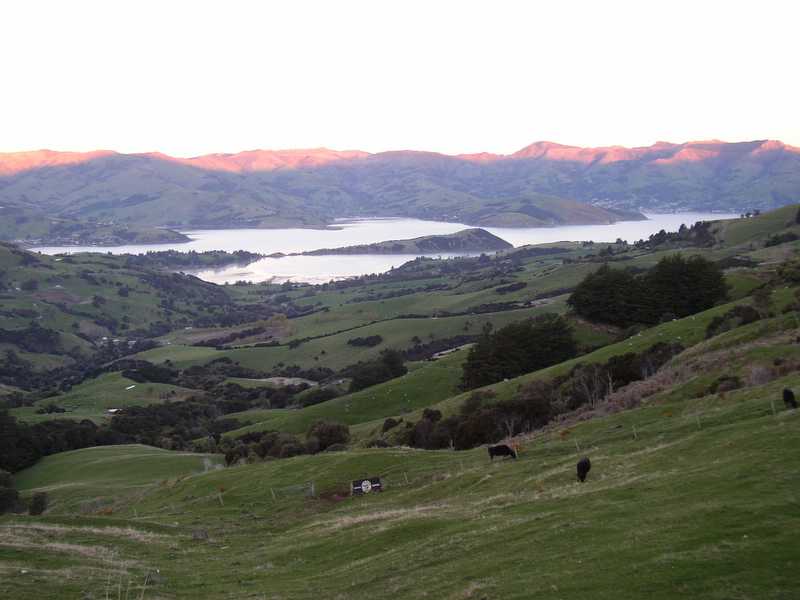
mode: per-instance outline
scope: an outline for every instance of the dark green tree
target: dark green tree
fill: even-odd
[[[662,315],[669,313],[680,318],[706,310],[727,297],[727,288],[722,270],[714,263],[700,256],[692,256],[687,259],[678,253],[664,258],[644,275],[641,288],[644,294],[641,298],[643,309],[637,316],[640,321],[646,323],[658,323]]]
[[[543,368],[564,361],[576,355],[577,347],[570,325],[561,317],[553,314],[547,314],[534,319],[508,325],[492,333],[486,333],[480,337],[469,353],[463,369],[462,386],[466,389],[472,389]]]
[[[591,321],[621,326],[626,326],[635,322],[635,315],[641,311],[642,294],[640,288],[640,283],[632,273],[626,270],[614,269],[605,264],[596,271],[588,275],[575,289],[568,300],[568,305],[579,315]]]

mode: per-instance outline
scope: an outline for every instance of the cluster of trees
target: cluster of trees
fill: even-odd
[[[765,247],[769,247],[776,246],[781,244],[798,240],[800,236],[799,236],[793,232],[787,232],[780,234],[775,234],[769,237],[764,243]]]
[[[220,347],[239,339],[250,337],[264,333],[267,327],[261,326],[254,327],[232,332],[223,336],[202,340],[193,344],[194,346],[211,347]]]
[[[311,425],[307,433],[305,442],[301,442],[295,435],[275,431],[249,432],[232,440],[224,439],[219,446],[218,450],[225,454],[226,464],[230,466],[241,460],[252,462],[259,460],[287,458],[304,454],[314,454],[325,451],[343,450],[350,439],[349,426],[340,423],[329,421],[317,421]]]
[[[348,339],[346,343],[349,345],[359,347],[375,347],[383,342],[382,336],[378,335],[371,335],[373,336],[359,337]]]
[[[13,473],[30,466],[44,456],[65,451],[100,445],[127,443],[130,439],[108,427],[99,427],[91,421],[54,420],[33,424],[29,424],[19,421],[4,409],[0,409],[0,468]]]
[[[424,344],[420,338],[416,336],[412,339],[414,345],[402,351],[404,358],[408,361],[419,361],[431,358],[434,354],[473,342],[477,340],[479,336],[475,335],[460,335],[447,338],[440,338],[434,339]]]
[[[565,375],[549,380],[535,380],[521,387],[511,400],[498,401],[492,391],[477,390],[461,405],[460,412],[444,419],[438,410],[426,409],[421,420],[414,424],[406,422],[404,428],[394,433],[394,439],[398,443],[426,449],[451,448],[459,450],[472,448],[482,444],[494,443],[506,437],[541,428],[556,416],[586,405],[594,406],[616,390],[632,382],[649,377],[683,348],[679,345],[660,343],[640,354],[631,353],[613,357],[605,363],[580,363]],[[391,419],[384,424],[384,432],[397,428],[401,422]]]
[[[711,247],[715,241],[713,233],[711,231],[711,221],[699,221],[690,227],[682,224],[677,232],[667,232],[663,229],[655,234],[651,234],[647,240],[640,240],[634,243],[634,248],[639,249],[652,249],[657,247],[666,245],[673,246],[686,246]]]
[[[55,354],[62,353],[59,332],[39,326],[35,321],[29,327],[10,330],[0,329],[0,343],[14,344],[23,351],[35,353],[48,353]]]
[[[470,351],[463,368],[462,385],[464,389],[472,389],[510,378],[568,360],[577,354],[577,345],[570,326],[560,315],[547,314],[522,322],[509,324],[493,333],[487,328]]]
[[[495,288],[495,292],[502,295],[503,294],[511,293],[523,289],[527,286],[527,282],[517,282]]]
[[[382,351],[376,359],[365,362],[360,362],[345,369],[341,372],[342,377],[351,377],[350,392],[355,392],[406,374],[408,370],[405,366],[403,354],[393,349],[387,349]]]
[[[199,268],[218,267],[230,264],[248,264],[263,257],[263,255],[243,250],[228,252],[219,250],[199,252],[192,250],[188,252],[173,250],[165,251],[150,251],[145,254],[131,255],[125,255],[125,261],[126,267],[168,269]]]
[[[567,302],[576,313],[591,321],[621,326],[636,324],[655,324],[668,319],[684,317],[710,308],[727,297],[727,289],[722,270],[718,265],[699,256],[685,258],[678,254],[661,259],[657,265],[640,276],[627,270],[611,268],[606,264],[583,280],[576,288]]]

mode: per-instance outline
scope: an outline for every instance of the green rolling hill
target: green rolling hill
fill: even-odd
[[[59,285],[96,311],[94,319],[122,308],[125,297],[97,306],[84,302],[105,286],[136,285],[151,311],[172,311],[172,329],[151,339],[158,347],[126,355],[55,394],[3,384],[6,393],[31,403],[13,408],[11,413],[41,427],[46,417],[34,411],[52,402],[72,411],[62,416],[97,420],[99,429],[110,425],[106,409],[121,407],[127,431],[152,427],[145,410],[160,410],[164,420],[151,443],[182,449],[170,450],[139,444],[115,444],[52,454],[12,476],[23,502],[44,491],[50,502],[44,515],[0,515],[0,594],[23,600],[42,597],[147,598],[373,598],[377,589],[400,599],[435,598],[792,598],[800,592],[792,561],[798,551],[796,498],[799,413],[783,403],[782,389],[800,389],[800,283],[797,205],[756,217],[715,223],[687,234],[657,237],[639,244],[564,244],[514,249],[491,257],[448,261],[416,260],[385,277],[323,286],[211,286],[186,278],[193,295],[143,287],[143,272],[114,257],[77,257],[74,264],[40,256],[36,267],[20,250],[4,246],[3,330],[21,332],[4,346],[31,361],[83,361],[70,343],[87,356],[98,342],[73,326],[71,308],[39,296],[42,327],[56,332],[54,352],[36,352],[28,313],[19,314],[23,281],[38,278],[37,295]],[[604,263],[642,273],[673,253],[702,256],[722,266],[730,296],[708,310],[625,328],[590,322],[567,309],[570,291]],[[555,412],[547,423],[502,440],[519,448],[519,459],[490,461],[485,448],[426,450],[402,446],[423,419],[456,419],[478,398],[481,408],[518,400],[533,383],[555,382],[571,398],[593,368],[646,355],[655,347],[672,349],[662,362],[590,402]],[[563,314],[580,344],[577,357],[466,392],[459,387],[469,346],[429,361],[431,353],[474,343],[479,334],[547,312]],[[307,443],[306,432],[318,419],[348,424],[351,439],[337,450],[280,458],[255,453],[255,439],[266,430]],[[407,353],[408,373],[348,394],[349,368],[377,360],[386,349]],[[292,308],[292,314],[229,325],[222,321],[259,306]],[[361,497],[349,496],[351,481],[380,475],[385,491]],[[295,377],[321,383],[303,391],[258,382],[269,376]],[[234,466],[223,468],[225,456],[200,449],[231,450],[246,435],[244,447],[253,450]],[[226,301],[215,325],[192,328],[213,313],[198,307],[217,294]],[[299,409],[302,400],[329,386],[340,395]],[[586,484],[575,481],[575,463],[587,455],[593,464]],[[202,413],[203,420],[185,422],[179,408]],[[95,284],[79,275],[90,267]],[[254,323],[271,329],[253,334]]]

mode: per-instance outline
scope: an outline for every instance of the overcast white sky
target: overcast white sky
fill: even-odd
[[[126,153],[155,150],[182,156],[260,148],[423,149],[451,153],[485,151],[509,153],[539,139],[578,145],[648,145],[658,140],[722,139],[730,141],[770,138],[800,146],[800,52],[798,42],[800,2],[790,1],[590,1],[336,1],[4,0],[0,5],[0,151],[46,148],[61,150],[115,149]]]

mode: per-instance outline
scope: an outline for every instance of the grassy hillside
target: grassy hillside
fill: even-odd
[[[800,595],[793,559],[800,550],[796,493],[800,479],[793,457],[800,451],[800,413],[783,406],[782,389],[800,389],[800,315],[791,274],[766,297],[752,298],[750,293],[775,275],[778,264],[766,258],[752,265],[768,238],[787,229],[784,214],[715,225],[715,246],[681,251],[730,261],[731,301],[685,318],[668,321],[622,338],[619,331],[570,317],[583,344],[598,349],[568,361],[489,386],[496,402],[514,398],[525,383],[569,373],[578,363],[599,363],[667,341],[684,347],[655,373],[614,392],[620,396],[557,415],[547,426],[508,441],[519,445],[519,459],[490,462],[485,447],[462,451],[363,447],[380,436],[383,419],[392,415],[414,423],[428,406],[454,415],[468,395],[457,390],[465,349],[434,362],[411,363],[407,375],[303,409],[252,410],[219,416],[240,418],[247,426],[226,436],[269,429],[302,435],[319,418],[350,424],[352,440],[347,450],[214,468],[223,456],[173,452],[141,446],[100,447],[49,456],[14,477],[23,499],[47,490],[51,508],[42,516],[0,516],[0,594],[23,600],[45,596],[112,598],[374,598],[377,589],[398,599],[437,598],[507,599],[541,597],[570,599],[791,598]],[[423,341],[479,330],[487,322],[496,326],[548,310],[565,311],[564,290],[600,264],[576,259],[590,250],[571,246],[563,256],[527,257],[500,276],[488,270],[415,280],[413,286],[447,283],[442,290],[408,290],[409,282],[379,280],[341,289],[330,287],[285,290],[285,300],[329,309],[292,320],[282,340],[312,338],[297,345],[212,349],[173,344],[142,354],[152,360],[214,369],[209,360],[224,356],[263,370],[277,364],[344,365],[373,356],[384,347],[407,348],[415,334]],[[104,411],[107,402],[127,402],[122,374],[111,372],[55,398],[60,406],[71,398],[76,411]],[[645,268],[676,249],[668,244],[655,248],[611,249],[618,266]],[[761,305],[759,319],[707,337],[707,325],[736,305]],[[351,480],[380,475],[386,491],[365,497],[348,496]],[[480,314],[452,314],[454,308],[509,300],[524,305]],[[575,463],[588,455],[593,465],[586,484],[575,481]],[[238,302],[265,292],[264,288],[248,286],[227,291]],[[346,343],[349,338],[375,334],[383,341],[372,349]],[[143,404],[162,391],[153,384],[136,384]],[[524,306],[543,290],[556,293],[545,305]],[[225,379],[259,390],[252,375]],[[792,254],[794,241],[777,246],[785,257]],[[513,282],[527,284],[505,293],[496,290]],[[404,310],[422,315],[398,319]]]
[[[56,418],[83,419],[90,419],[98,422],[109,417],[108,409],[117,409],[129,406],[141,406],[153,403],[182,400],[196,391],[167,384],[153,383],[138,383],[124,377],[118,372],[101,375],[76,386],[66,393],[40,400],[29,406],[12,409],[11,413],[22,420],[33,422]],[[63,413],[47,414],[36,414],[37,410],[50,404],[54,404],[67,411]]]
[[[226,415],[254,425],[229,432],[228,436],[237,436],[248,431],[261,430],[275,430],[301,434],[305,433],[311,424],[318,420],[334,420],[352,425],[419,410],[457,394],[462,372],[462,365],[467,353],[466,348],[434,362],[424,363],[411,370],[407,375],[319,404],[296,410],[254,410]]]
[[[484,449],[469,451],[364,450],[297,458],[180,477],[184,468],[164,468],[161,459],[149,463],[138,448],[133,469],[97,470],[97,455],[133,452],[126,447],[79,451],[41,463],[18,477],[23,493],[48,488],[55,502],[48,516],[39,519],[7,517],[0,519],[0,555],[13,566],[0,585],[16,598],[38,598],[42,594],[116,593],[119,588],[150,597],[178,598],[277,595],[285,599],[329,597],[368,598],[380,587],[400,599],[420,596],[506,599],[556,595],[560,598],[794,597],[800,590],[790,562],[798,551],[795,491],[800,481],[788,456],[800,450],[800,421],[796,412],[772,412],[770,402],[784,385],[798,386],[797,375],[726,395],[655,402],[644,408],[555,429],[524,441],[519,460],[490,464]],[[329,494],[365,475],[382,475],[387,490],[382,494],[334,501]],[[105,490],[113,516],[74,516],[78,497],[95,498]],[[586,485],[574,482],[574,463],[586,453],[594,463]],[[305,498],[298,485],[312,481],[319,499]],[[192,541],[191,530],[207,529],[209,541]],[[56,459],[67,461],[71,470],[56,471]],[[106,465],[120,467],[126,463],[109,456]],[[153,469],[147,487],[140,469]],[[46,535],[60,544],[40,545]]]
[[[545,369],[493,384],[480,389],[486,391],[491,391],[499,401],[510,399],[522,386],[534,380],[546,379],[565,374],[580,363],[603,363],[615,356],[619,356],[630,352],[639,353],[660,342],[674,342],[690,349],[704,341],[707,326],[715,316],[722,315],[738,303],[728,303],[683,319],[676,320],[647,329],[632,337],[617,343],[607,345],[595,351]],[[724,340],[729,336],[741,343],[764,337],[777,332],[790,332],[800,327],[800,322],[796,311],[770,319],[756,322],[719,337]],[[458,409],[471,392],[452,396],[434,406],[445,414],[451,414]],[[773,294],[773,301],[780,311],[794,296],[794,289],[782,289]],[[374,421],[362,423],[356,430],[359,435],[366,435],[368,431],[374,434],[379,423]],[[406,417],[413,419],[418,419],[422,411],[418,411]],[[724,364],[717,367],[721,372],[729,366]],[[794,355],[794,347],[789,353]]]
[[[48,491],[56,501],[52,509],[56,512],[66,512],[75,508],[75,502],[92,502],[100,506],[116,497],[139,492],[167,479],[187,476],[208,470],[221,462],[221,456],[174,452],[142,445],[124,445],[120,446],[103,446],[56,454],[42,459],[36,466],[15,476],[15,484],[19,490],[34,489]]]

